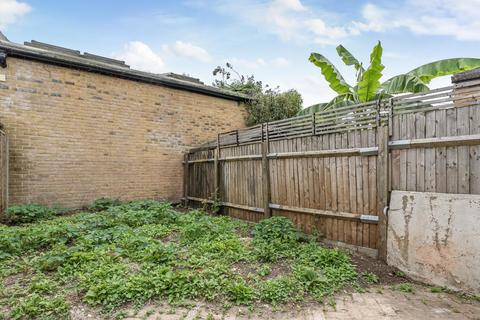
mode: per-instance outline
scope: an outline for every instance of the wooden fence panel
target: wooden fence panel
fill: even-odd
[[[314,115],[282,120],[220,135],[216,146],[219,150],[219,200],[226,213],[234,217],[251,221],[258,221],[266,216],[265,212],[290,218],[297,226],[310,233],[316,232],[329,240],[372,249],[379,249],[384,257],[386,218],[383,212],[388,203],[388,192],[392,190],[424,191],[456,193],[480,193],[480,80],[475,83],[437,89],[424,93],[407,95],[373,103],[368,103],[319,112]],[[214,167],[212,142],[206,149],[191,150],[188,163],[188,198],[212,199],[214,182],[213,177]],[[262,145],[266,146],[266,153],[262,154]]]
[[[422,191],[446,193],[480,193],[479,166],[479,146],[449,145],[450,146],[424,147],[409,149],[391,150],[391,170],[392,174],[391,189],[406,191]],[[408,139],[439,138],[480,134],[479,126],[480,119],[478,115],[479,105],[473,105],[441,110],[419,111],[415,113],[393,115],[393,131],[392,142]]]

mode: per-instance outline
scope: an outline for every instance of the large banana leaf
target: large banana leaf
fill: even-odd
[[[370,57],[370,65],[367,70],[363,73],[362,77],[358,84],[357,94],[360,102],[365,102],[369,101],[373,99],[377,93],[377,90],[380,86],[380,79],[382,75],[381,71],[385,68],[381,63],[381,59],[383,50],[379,41],[375,47],[374,47]]]
[[[346,93],[337,96],[327,103],[321,103],[313,105],[301,110],[297,115],[303,115],[310,114],[331,109],[342,106],[350,105],[355,103],[353,95],[350,93]]]
[[[325,110],[325,106],[329,103],[319,103],[314,105],[313,105],[303,109],[297,114],[298,116],[310,114],[314,114],[313,113]]]
[[[352,100],[345,100],[331,99],[333,100],[329,102],[326,107],[326,110],[331,109],[332,111],[336,108],[338,108],[342,107],[356,104],[356,102]]]
[[[407,74],[404,74],[393,77],[381,84],[380,89],[381,93],[388,94],[411,93],[424,92],[429,90],[428,86],[416,76]]]
[[[427,84],[434,78],[466,71],[480,67],[480,59],[474,58],[453,58],[451,59],[447,59],[435,61],[421,66],[408,72],[407,75],[412,75],[417,77],[426,84]]]
[[[351,92],[351,88],[346,82],[343,78],[340,73],[330,61],[322,55],[317,53],[311,53],[309,60],[311,62],[321,69],[321,71],[326,80],[329,84],[331,88],[339,94]]]
[[[362,65],[346,48],[341,45],[340,45],[336,47],[336,50],[339,55],[344,63],[348,66],[353,65],[357,72],[357,81],[359,81],[360,80],[363,73],[365,71]]]
[[[337,96],[327,103],[324,109],[326,110],[337,107],[345,101],[348,101],[347,104],[347,106],[349,101],[350,102],[355,103],[355,98],[353,94],[349,93],[345,93]]]

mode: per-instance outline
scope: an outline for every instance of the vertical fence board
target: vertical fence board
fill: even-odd
[[[436,159],[435,154],[436,152],[434,148],[425,149],[425,191],[431,192],[435,192],[436,188]],[[431,111],[426,113],[426,138],[430,138],[435,137],[435,111]]]
[[[417,163],[416,168],[416,191],[425,191],[425,151],[422,147],[416,150],[416,159]],[[420,139],[425,138],[425,113],[415,113],[415,138]]]
[[[470,147],[470,175],[469,179],[470,185],[470,193],[475,194],[480,194],[480,146],[477,145]],[[480,106],[476,105],[478,106],[470,109],[470,134],[480,134]]]
[[[451,193],[458,193],[458,169],[457,165],[458,161],[457,146],[447,147],[446,150],[446,192]],[[457,133],[457,119],[456,108],[446,110],[446,136],[455,136]]]
[[[407,161],[406,182],[406,190],[411,191],[415,191],[417,188],[417,157],[417,150],[411,149],[413,150],[407,150],[406,161]],[[405,122],[406,120],[406,137],[409,139],[416,139],[416,120],[414,112],[406,115]]]
[[[457,184],[459,193],[464,193],[466,194],[470,192],[470,181],[469,177],[470,171],[470,151],[468,146],[459,146],[457,150],[458,154],[458,182]],[[466,135],[470,134],[469,108],[463,107],[465,108],[457,108],[457,135]]]
[[[446,176],[447,172],[446,168],[447,164],[446,157],[446,147],[440,147],[436,149],[436,192],[447,192],[447,182]],[[436,119],[435,123],[436,125],[436,137],[442,137],[446,136],[446,110],[437,110],[435,115]]]

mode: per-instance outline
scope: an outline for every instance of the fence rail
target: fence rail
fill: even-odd
[[[239,218],[255,221],[273,215],[286,215],[308,232],[318,231],[327,239],[378,250],[379,256],[384,257],[386,253],[386,217],[384,212],[391,189],[459,193],[480,193],[480,81],[476,80],[417,94],[412,94],[318,112],[314,114],[277,121],[220,134],[216,141],[190,151],[185,157],[185,177],[184,198],[189,201],[216,202],[224,207],[226,213]]]

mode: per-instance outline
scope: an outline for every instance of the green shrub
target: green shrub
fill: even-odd
[[[302,232],[296,229],[291,221],[284,217],[278,216],[263,220],[255,225],[252,232],[253,236],[254,252],[259,259],[264,262],[273,262],[283,258],[293,257],[295,247],[307,239],[307,236]]]
[[[279,277],[274,279],[268,280],[262,283],[260,290],[260,296],[263,301],[271,303],[274,305],[284,302],[298,300],[303,296],[303,291],[300,283],[296,281],[290,277]]]
[[[255,293],[254,289],[250,286],[243,280],[239,280],[231,283],[228,288],[228,293],[230,301],[234,302],[235,304],[248,305],[252,303],[255,298]]]
[[[90,208],[91,210],[100,211],[104,211],[112,207],[113,207],[117,206],[121,204],[120,200],[106,197],[102,197],[97,199],[91,204]]]
[[[248,113],[247,122],[247,126],[278,120],[289,118],[295,116],[302,108],[302,98],[299,92],[293,89],[285,91],[280,91],[279,87],[272,87],[255,79],[254,75],[248,76],[241,75],[233,68],[232,64],[227,62],[225,67],[217,66],[213,71],[213,75],[219,77],[214,81],[213,85],[222,89],[226,89],[230,91],[238,92],[254,98],[246,102],[246,109]],[[235,74],[239,78],[232,78]]]
[[[255,240],[260,240],[270,242],[270,241],[279,240],[283,242],[293,242],[297,241],[300,237],[301,233],[297,231],[294,227],[292,222],[288,218],[277,216],[268,219],[264,219],[255,225],[252,233]]]
[[[7,211],[7,217],[9,221],[15,224],[29,223],[34,222],[39,220],[50,219],[58,213],[55,210],[38,204],[25,204],[23,205],[14,205],[9,207]]]
[[[35,293],[23,299],[21,299],[11,313],[12,319],[64,319],[68,317],[69,309],[69,305],[63,297],[45,297]]]

